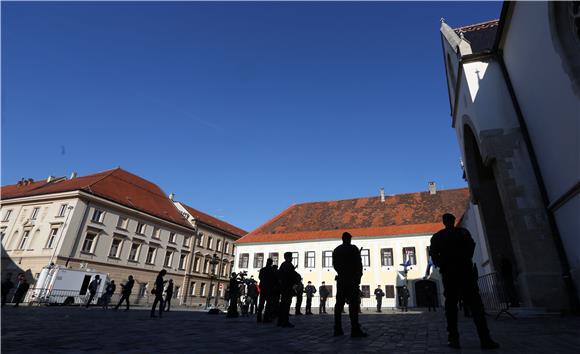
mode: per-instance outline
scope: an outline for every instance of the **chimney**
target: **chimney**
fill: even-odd
[[[435,195],[437,191],[436,186],[436,182],[432,181],[428,182],[428,187],[430,194],[431,195]]]
[[[174,193],[170,193],[169,195],[169,199],[172,201],[174,201]]]
[[[72,172],[70,176],[70,179],[73,179],[77,177],[77,172]]]
[[[49,175],[46,181],[46,183],[48,183],[52,182],[55,178],[54,176],[50,175]]]
[[[385,194],[384,187],[381,187],[380,189],[380,193],[381,203],[384,203],[385,201]]]

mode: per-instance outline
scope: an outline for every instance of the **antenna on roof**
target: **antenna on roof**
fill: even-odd
[[[431,181],[429,182],[428,183],[428,189],[430,193],[430,195],[435,195],[437,191],[436,182],[432,181]]]
[[[380,193],[381,203],[384,203],[385,201],[385,192],[384,187],[381,187],[380,189]]]

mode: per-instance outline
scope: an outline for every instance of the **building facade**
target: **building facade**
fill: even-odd
[[[430,237],[443,227],[440,220],[443,213],[450,212],[460,217],[466,209],[468,201],[468,189],[445,190],[437,191],[434,187],[430,192],[385,196],[293,205],[260,227],[237,241],[235,271],[246,271],[257,280],[259,269],[264,266],[267,259],[271,258],[276,262],[282,262],[284,252],[292,252],[295,269],[302,277],[305,285],[309,280],[318,288],[324,280],[333,298],[336,293],[335,271],[332,265],[332,252],[341,242],[341,234],[348,230],[353,236],[352,243],[361,249],[361,256],[363,263],[363,275],[361,280],[362,302],[363,307],[375,307],[374,291],[379,284],[386,295],[383,306],[397,307],[397,293],[402,285],[407,285],[411,295],[409,306],[426,306],[425,288],[432,289],[438,303],[442,303],[442,285],[437,271],[428,271]],[[407,270],[401,264],[408,261]],[[313,305],[318,306],[316,300]]]
[[[166,279],[173,279],[175,286],[174,297],[184,302],[190,282],[195,236],[202,232],[199,226],[191,223],[157,185],[121,169],[117,169],[80,177],[73,175],[70,179],[50,177],[46,180],[23,180],[15,185],[3,186],[0,191],[2,198],[0,206],[0,229],[2,236],[2,276],[24,272],[33,284],[43,267],[53,263],[75,269],[88,268],[107,273],[118,284],[125,283],[129,275],[133,275],[135,282],[133,297],[147,302],[157,273],[164,268],[167,272]]]
[[[521,305],[563,310],[578,309],[578,285],[580,281],[580,222],[577,214],[580,209],[580,148],[579,144],[580,90],[580,43],[578,18],[580,9],[577,2],[505,2],[500,19],[453,29],[443,21],[440,28],[451,111],[452,121],[461,150],[473,203],[477,207],[489,252],[489,269],[500,272],[507,261],[515,281]]]

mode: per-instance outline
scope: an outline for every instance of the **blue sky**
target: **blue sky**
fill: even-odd
[[[158,184],[166,193],[175,192],[177,199],[250,231],[293,203],[351,198],[376,195],[382,185],[388,195],[426,190],[428,181],[435,180],[440,188],[464,187],[459,164],[460,153],[450,121],[438,21],[443,16],[452,27],[498,18],[502,3],[169,3],[2,3],[2,97],[1,185],[13,184],[22,177],[40,179],[52,175],[88,174],[120,166]]]

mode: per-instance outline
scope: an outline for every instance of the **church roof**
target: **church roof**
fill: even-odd
[[[499,23],[499,20],[492,20],[480,23],[479,23],[453,29],[459,35],[463,34],[464,38],[469,42],[473,53],[479,53],[492,50],[494,44]]]
[[[190,214],[196,219],[201,222],[211,226],[230,233],[239,237],[246,235],[248,232],[219,219],[198,210],[185,204],[180,202],[180,203],[187,211]]]
[[[70,179],[59,178],[48,183],[46,180],[30,181],[13,185],[8,185],[0,187],[0,199],[5,200],[26,197],[52,194],[79,190],[117,203],[190,229],[192,227],[161,189],[160,187],[149,181],[119,168],[84,176],[80,176]]]
[[[424,192],[386,196],[383,203],[380,197],[372,197],[333,201],[315,202],[293,205],[288,208],[266,223],[237,241],[238,244],[293,241],[340,238],[343,232],[348,231],[355,237],[360,236],[391,236],[411,234],[426,234],[433,233],[443,228],[441,221],[441,215],[445,213],[452,213],[459,219],[467,208],[469,197],[468,188],[437,191],[435,195]]]

